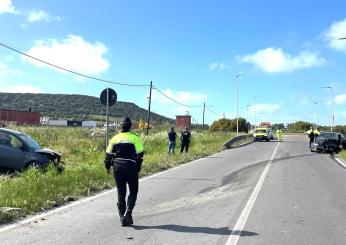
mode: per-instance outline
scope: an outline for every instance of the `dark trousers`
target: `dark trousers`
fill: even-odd
[[[134,207],[137,199],[138,187],[138,173],[135,167],[133,166],[127,168],[121,167],[120,167],[115,164],[114,171],[115,183],[116,181],[117,189],[118,203],[117,203],[120,216],[124,215],[125,211],[129,212],[131,214]],[[129,187],[129,192],[130,192],[126,203],[126,193],[127,189],[126,187],[127,183]]]
[[[314,139],[313,137],[310,137],[309,146],[311,149],[311,144],[313,143]]]
[[[180,152],[182,153],[184,150],[185,148],[185,152],[188,152],[189,144],[189,142],[184,142],[183,140],[181,144],[181,148]]]

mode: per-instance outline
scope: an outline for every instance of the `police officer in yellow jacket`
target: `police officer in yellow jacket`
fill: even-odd
[[[143,146],[138,136],[130,131],[132,124],[130,117],[126,117],[121,120],[121,132],[113,137],[110,141],[106,151],[105,166],[108,174],[112,165],[113,167],[114,176],[117,187],[118,201],[117,203],[120,219],[122,226],[127,226],[133,224],[132,213],[137,199],[138,187],[138,177],[143,161]],[[129,187],[129,195],[126,203],[126,183]]]

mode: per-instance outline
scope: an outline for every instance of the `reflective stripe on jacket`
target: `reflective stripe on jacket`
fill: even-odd
[[[137,162],[137,161],[139,157],[143,157],[143,146],[141,142],[139,137],[135,134],[131,132],[123,132],[114,136],[110,141],[106,151],[108,153],[113,153],[115,156],[115,160],[119,159],[120,160],[126,160],[130,161]]]

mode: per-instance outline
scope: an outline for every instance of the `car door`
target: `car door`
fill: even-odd
[[[21,149],[23,149],[23,145],[22,141],[15,136],[6,132],[0,132],[0,166],[4,168],[15,169],[20,169],[24,168],[25,164],[26,156],[26,152]]]
[[[343,149],[346,149],[346,138],[342,133],[341,135],[341,142]]]

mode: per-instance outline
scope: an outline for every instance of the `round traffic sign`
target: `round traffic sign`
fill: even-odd
[[[113,89],[109,88],[106,89],[105,89],[101,92],[100,99],[102,104],[106,106],[107,106],[107,90],[108,92],[108,106],[110,106],[114,105],[117,99],[117,94]]]

